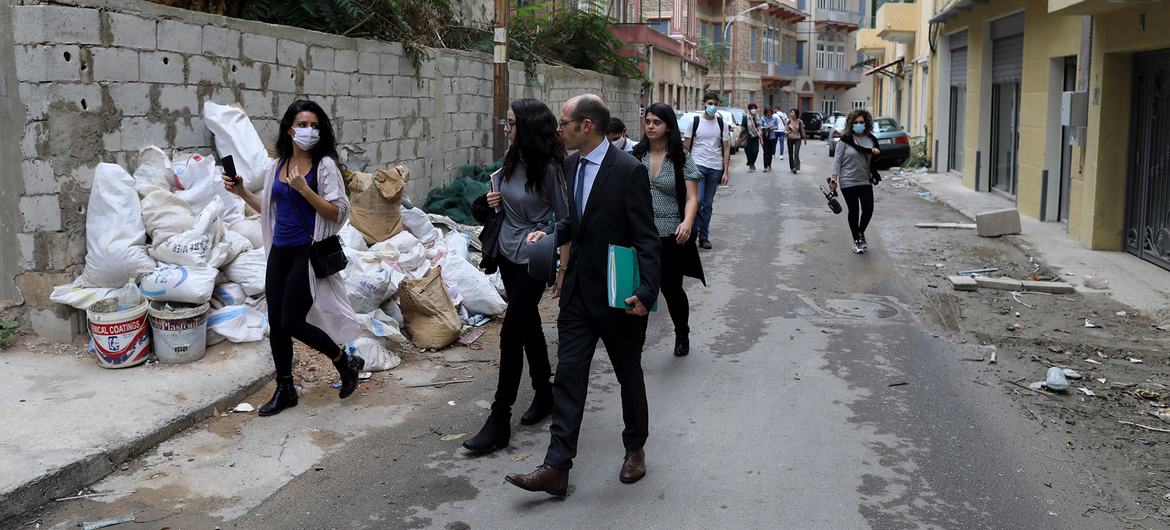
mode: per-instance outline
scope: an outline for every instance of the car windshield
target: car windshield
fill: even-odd
[[[901,129],[897,122],[891,118],[878,118],[874,120],[874,130],[879,133],[900,131]]]

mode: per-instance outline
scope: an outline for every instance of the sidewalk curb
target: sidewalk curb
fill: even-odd
[[[116,470],[121,465],[141,455],[166,440],[203,420],[212,416],[214,410],[227,411],[273,379],[275,368],[270,368],[241,386],[203,406],[178,416],[154,430],[115,447],[104,447],[99,453],[88,455],[68,465],[31,480],[7,492],[0,493],[0,523],[61,497],[74,495],[80,490],[100,480]]]

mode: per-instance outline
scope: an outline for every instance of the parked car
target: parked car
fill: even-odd
[[[826,139],[822,134],[821,130],[824,120],[824,116],[819,112],[806,112],[808,111],[800,113],[800,118],[806,132],[810,138],[817,138]]]
[[[734,145],[741,129],[738,121],[735,121],[734,114],[735,110],[743,111],[740,109],[720,109],[716,111],[722,118],[726,126],[730,126],[731,130],[730,149],[732,155],[736,154],[739,149]],[[685,131],[684,136],[689,135],[694,122],[693,121],[696,116],[701,117],[704,111],[700,110],[685,112],[678,120],[679,126],[681,130]],[[743,114],[740,114],[740,119],[742,119]]]
[[[879,117],[874,119],[874,129],[873,133],[879,144],[880,154],[876,156],[872,162],[874,169],[883,170],[902,165],[909,158],[910,152],[910,137],[899,125],[895,119],[887,117]],[[838,145],[846,127],[846,117],[837,117],[833,124],[829,146],[829,157],[835,156],[836,148],[842,148]]]
[[[836,122],[839,118],[843,118],[846,114],[839,112],[833,112],[830,116],[826,117],[823,122],[820,132],[822,136],[822,139],[830,139]]]
[[[743,119],[746,114],[746,110],[741,108],[729,107],[721,107],[717,110],[724,115],[724,119],[727,120],[727,116],[731,117],[732,134],[731,139],[732,148],[730,153],[736,154],[739,148],[735,145],[742,130],[741,124]]]
[[[840,138],[844,132],[846,116],[839,116],[832,121],[830,134],[830,138],[828,144],[828,154],[830,158],[835,156],[836,147],[840,140]]]

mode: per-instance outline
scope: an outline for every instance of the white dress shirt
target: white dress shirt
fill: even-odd
[[[577,178],[583,178],[584,184],[582,196],[578,205],[579,211],[583,212],[588,203],[588,199],[602,163],[608,152],[610,145],[609,140],[603,140],[594,150],[587,154],[581,152],[581,159],[590,161],[582,170],[580,161],[577,170]],[[576,193],[576,181],[574,181],[574,188],[573,193]]]

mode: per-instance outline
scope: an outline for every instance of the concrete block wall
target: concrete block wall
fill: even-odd
[[[1,174],[7,190],[22,190],[13,204],[21,214],[13,254],[15,295],[1,303],[24,306],[23,328],[43,337],[62,339],[77,331],[74,311],[46,300],[53,287],[73,280],[84,263],[85,212],[94,168],[98,162],[116,162],[133,173],[139,150],[152,144],[176,152],[214,153],[214,139],[200,118],[203,102],[242,103],[266,143],[275,137],[283,111],[296,98],[314,99],[329,112],[341,144],[353,145],[378,167],[403,162],[413,171],[406,193],[420,203],[431,188],[446,184],[460,165],[492,161],[492,68],[490,55],[449,50],[431,50],[416,70],[400,44],[361,40],[177,9],[137,0],[59,0],[11,4],[10,16],[0,17],[0,34],[11,29],[16,88],[22,112],[4,117],[11,130],[21,131],[16,161],[5,158],[0,166],[20,167]],[[569,69],[541,68],[544,87],[524,87],[522,74],[513,78],[513,96],[530,91],[556,107],[573,94],[591,90],[607,96],[618,112],[637,116],[637,83]]]

